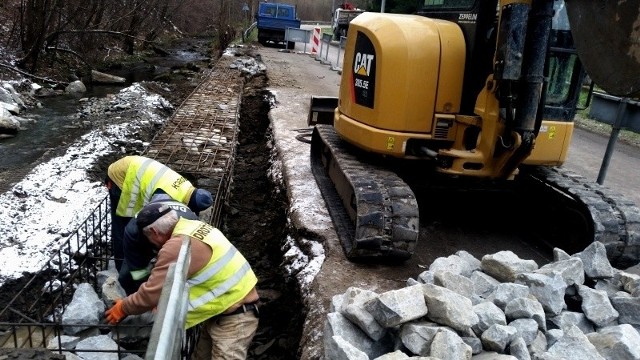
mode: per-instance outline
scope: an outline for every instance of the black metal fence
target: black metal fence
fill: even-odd
[[[40,271],[32,276],[6,283],[3,288],[17,288],[17,292],[7,304],[0,311],[0,348],[24,349],[47,348],[56,353],[74,351],[64,349],[61,338],[64,334],[62,322],[62,314],[72,299],[76,285],[80,283],[90,283],[99,294],[97,272],[108,269],[108,263],[111,257],[110,229],[111,219],[108,197],[104,198],[96,207],[90,216],[56,249],[52,251],[52,255]],[[127,326],[112,326],[105,323],[97,326],[93,324],[68,324],[64,326],[83,326],[90,327],[94,334],[110,334],[119,347],[115,350],[75,349],[74,352],[97,352],[144,355],[147,343],[129,343],[124,347],[120,338],[120,330],[125,331]]]

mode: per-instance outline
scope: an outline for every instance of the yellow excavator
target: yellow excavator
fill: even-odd
[[[410,183],[417,180],[460,186],[487,184],[487,188],[517,184],[521,192],[554,205],[539,211],[559,210],[554,215],[569,228],[568,235],[552,245],[570,251],[579,251],[594,240],[604,242],[610,261],[619,266],[629,266],[640,262],[640,212],[636,205],[613,193],[571,175],[559,167],[566,159],[574,127],[573,121],[586,72],[596,84],[612,95],[631,96],[640,91],[640,1],[554,0],[426,0],[416,15],[363,13],[352,21],[347,35],[339,98],[312,98],[308,124],[315,125],[311,142],[312,170],[326,202],[346,256],[353,260],[371,258],[405,260],[414,253],[419,233],[419,206]],[[408,174],[428,174],[421,178]]]

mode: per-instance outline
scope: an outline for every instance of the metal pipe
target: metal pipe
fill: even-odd
[[[158,360],[171,358],[171,355],[175,354],[176,348],[180,348],[181,335],[184,328],[184,324],[186,313],[186,304],[189,296],[185,296],[186,286],[186,279],[190,261],[191,248],[189,238],[184,235],[178,257],[176,263],[171,264],[162,291],[160,301],[158,305],[158,314],[153,326],[148,348],[145,357],[146,360],[154,359]]]
[[[615,146],[623,121],[629,99],[627,98],[621,98],[618,107],[615,120],[613,125],[612,130],[607,146],[601,166],[597,180],[597,184],[603,185],[611,158],[614,151]]]
[[[530,22],[527,31],[527,36],[525,46],[525,54],[522,71],[523,81],[522,87],[518,99],[518,109],[515,120],[515,130],[521,133],[531,131],[535,131],[536,116],[540,107],[542,88],[544,77],[544,69],[548,48],[548,41],[550,32],[553,13],[553,1],[546,0],[543,2],[535,2],[529,15]]]

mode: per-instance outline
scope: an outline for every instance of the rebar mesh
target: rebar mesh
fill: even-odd
[[[221,209],[226,200],[236,154],[238,121],[242,90],[244,79],[237,70],[229,67],[229,62],[222,58],[211,73],[180,106],[172,117],[155,137],[144,154],[164,164],[193,181],[197,187],[203,188],[217,195],[208,220],[214,227],[219,225]]]

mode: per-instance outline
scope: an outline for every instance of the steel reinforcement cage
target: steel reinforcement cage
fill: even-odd
[[[150,334],[153,323],[145,326],[135,325],[83,324],[62,324],[62,315],[73,297],[75,286],[80,283],[89,283],[99,295],[98,272],[107,269],[111,260],[110,226],[111,222],[109,200],[106,196],[95,209],[61,245],[53,254],[39,272],[23,279],[8,281],[14,286],[24,285],[0,311],[0,352],[9,349],[29,351],[33,349],[46,349],[55,355],[72,352],[93,353],[117,353],[119,357],[128,354],[135,354],[144,358],[149,340],[122,343],[120,331],[130,333],[127,328],[142,330],[147,327]],[[93,331],[94,335],[109,333],[118,346],[113,350],[81,349],[64,349],[62,338],[65,326],[77,327],[82,326],[88,328],[87,332]],[[188,352],[193,349],[195,332],[187,332],[182,345],[181,358],[188,358]]]
[[[111,257],[110,228],[111,221],[108,197],[105,197],[96,207],[89,217],[82,222],[73,234],[66,238],[45,264],[39,272],[28,278],[21,288],[0,312],[0,348],[26,349],[47,348],[55,353],[70,352],[63,348],[61,338],[64,333],[62,322],[62,314],[72,299],[77,283],[89,283],[96,291],[98,285],[97,272],[108,269],[108,264]],[[117,344],[119,332],[114,325],[73,324],[72,326],[85,326],[97,329],[99,334],[108,333],[114,334]],[[118,345],[117,354],[143,354],[145,349],[126,349]],[[108,352],[94,349],[75,349],[84,352]],[[24,280],[11,280],[13,286],[19,286]]]
[[[220,225],[223,205],[227,200],[235,161],[239,112],[244,79],[238,70],[229,66],[233,59],[222,57],[211,72],[179,107],[146,149],[144,155],[156,159],[180,173],[194,179],[196,186],[204,188],[215,194],[213,207],[200,214],[201,219],[216,227]],[[89,282],[99,294],[97,272],[107,269],[112,255],[110,237],[111,222],[109,200],[106,196],[96,207],[90,216],[79,225],[75,232],[65,239],[38,273],[5,283],[20,289],[10,301],[0,311],[0,355],[2,349],[42,349],[50,345],[50,350],[55,353],[71,352],[62,346],[61,336],[63,335],[62,314],[72,299],[76,284]],[[100,334],[111,334],[118,345],[117,350],[74,349],[77,352],[102,352],[123,354],[137,354],[144,358],[146,343],[135,344],[135,348],[121,346],[119,329],[132,326],[120,325],[114,326],[106,324],[66,324],[65,326],[88,326],[98,330]],[[187,358],[187,352],[194,347],[196,332],[188,332],[183,340],[181,356]]]
[[[100,294],[98,287],[98,272],[108,269],[109,261],[113,261],[110,237],[111,220],[109,200],[106,196],[95,209],[61,245],[53,254],[39,272],[23,279],[12,280],[5,283],[18,287],[24,282],[20,289],[0,312],[0,356],[5,349],[23,350],[40,349],[47,349],[52,353],[62,354],[71,352],[94,353],[115,353],[119,355],[134,354],[144,357],[147,350],[149,339],[133,343],[127,342],[123,346],[120,331],[131,333],[127,328],[134,328],[140,330],[147,326],[150,334],[153,323],[146,326],[135,325],[83,324],[62,324],[62,315],[72,299],[77,284],[88,283]],[[85,326],[95,334],[109,334],[118,345],[116,350],[79,349],[65,349],[62,340],[65,326],[77,327]],[[196,332],[189,331],[184,336],[181,348],[181,358],[186,359],[194,347]]]

